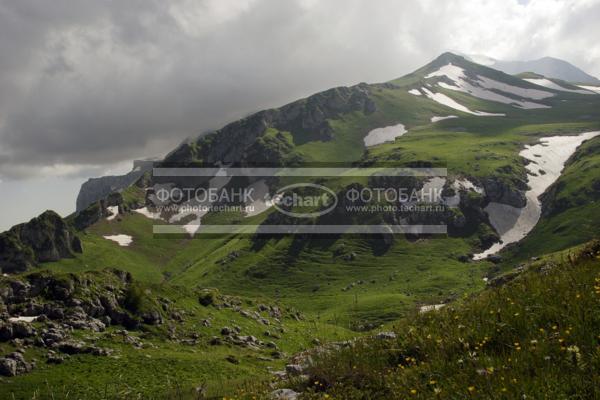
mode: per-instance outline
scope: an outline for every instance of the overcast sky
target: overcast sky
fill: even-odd
[[[509,60],[553,56],[570,61],[594,76],[600,76],[600,0],[377,0],[131,0],[51,0],[0,0],[0,180],[0,230],[50,207],[64,214],[73,210],[78,186],[89,176],[125,170],[132,159],[165,154],[180,141],[262,108],[276,106],[333,86],[390,80],[412,71],[448,49]]]

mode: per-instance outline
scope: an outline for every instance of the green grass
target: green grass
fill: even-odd
[[[44,265],[55,271],[80,272],[114,267],[131,272],[136,279],[148,283],[166,282],[187,287],[216,287],[228,294],[275,299],[329,323],[347,328],[368,324],[386,323],[405,314],[421,303],[435,302],[446,297],[479,289],[488,267],[486,263],[469,265],[457,261],[458,256],[468,253],[471,247],[468,240],[436,238],[411,242],[400,237],[385,254],[375,253],[372,240],[368,238],[352,237],[336,240],[315,239],[304,242],[294,242],[290,237],[268,241],[263,248],[256,249],[248,236],[227,236],[204,238],[157,238],[152,233],[152,221],[136,213],[124,215],[118,220],[100,222],[92,227],[82,236],[84,253],[73,259],[66,259]],[[134,242],[128,247],[121,247],[101,236],[119,233],[131,235]],[[335,248],[343,243],[347,253],[353,252],[358,255],[353,262],[334,255]],[[342,290],[358,280],[365,282],[347,291]],[[240,254],[235,260],[222,263],[233,252]]]
[[[599,398],[600,378],[597,371],[600,366],[600,315],[597,311],[600,304],[600,242],[594,242],[558,262],[544,259],[529,265],[526,272],[507,285],[490,289],[436,312],[416,315],[396,325],[397,340],[357,340],[352,348],[315,357],[307,387],[298,387],[308,392],[306,398],[323,398],[325,394],[331,398],[355,399],[412,398],[426,399],[437,398],[459,399],[476,398],[486,399],[545,398],[559,399],[574,398]]]
[[[353,332],[308,317],[298,320],[292,317],[297,312],[281,304],[282,317],[280,323],[266,313],[260,313],[271,321],[269,325],[243,316],[232,308],[218,308],[212,305],[204,306],[199,303],[199,290],[167,284],[146,284],[134,282],[129,286],[142,295],[138,297],[143,304],[154,306],[158,298],[169,299],[170,308],[183,316],[181,322],[165,316],[165,324],[145,327],[128,333],[142,340],[143,347],[139,349],[125,343],[121,334],[117,333],[122,327],[114,326],[101,333],[75,330],[72,337],[113,350],[112,356],[73,355],[60,365],[46,365],[46,350],[39,347],[27,347],[25,356],[27,360],[37,360],[36,368],[30,373],[2,380],[0,392],[2,398],[28,399],[35,398],[78,398],[93,399],[116,398],[194,398],[194,387],[203,386],[208,395],[230,395],[235,393],[236,388],[248,382],[268,382],[272,379],[269,371],[282,369],[286,360],[272,358],[273,349],[267,348],[253,350],[226,344],[215,346],[208,344],[213,336],[220,337],[221,327],[239,326],[243,335],[252,335],[265,342],[274,341],[281,352],[288,355],[301,351],[311,346],[314,338],[322,341],[343,340],[356,336]],[[121,287],[110,272],[95,272],[76,275],[87,282],[86,287],[93,291],[106,285]],[[234,298],[217,295],[218,303],[225,301],[237,304],[243,310],[256,311],[259,304],[276,305],[272,300],[264,298]],[[11,343],[0,343],[0,354],[6,354],[16,349]],[[76,287],[75,297],[85,299],[90,290]],[[69,279],[70,275],[47,271],[60,279]],[[234,365],[225,359],[232,354],[240,361]],[[197,344],[187,344],[181,341],[197,336]],[[208,328],[201,322],[207,318],[212,322]],[[35,322],[36,329],[44,329],[44,323]],[[265,335],[266,330],[278,336]]]

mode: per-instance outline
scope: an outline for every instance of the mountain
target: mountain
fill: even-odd
[[[59,215],[52,211],[47,211],[26,223],[14,226],[8,231],[0,234],[0,270],[4,273],[16,273],[25,271],[41,263],[55,261],[65,258],[73,258],[76,253],[82,253],[81,242],[72,229]]]
[[[146,172],[152,168],[154,160],[135,160],[132,171],[124,175],[118,176],[105,176],[97,178],[89,178],[81,187],[76,200],[76,211],[82,211],[91,204],[100,200],[112,193],[120,191],[128,187],[134,183]]]
[[[387,82],[332,88],[276,108],[260,111],[180,145],[155,167],[209,167],[209,176],[193,176],[197,169],[161,174],[159,170],[147,171],[131,184],[116,188],[60,223],[80,239],[82,252],[54,260],[33,257],[35,249],[13,231],[8,237],[34,261],[0,278],[0,374],[7,376],[0,391],[3,397],[78,398],[128,397],[151,398],[263,398],[271,395],[273,381],[280,388],[306,392],[306,397],[335,393],[337,398],[378,398],[367,390],[384,390],[368,371],[393,371],[401,380],[411,378],[400,369],[426,355],[450,380],[442,394],[481,389],[480,381],[509,372],[499,354],[516,354],[514,328],[528,340],[555,340],[559,335],[530,339],[529,330],[560,328],[561,336],[569,326],[595,330],[575,319],[550,321],[562,315],[578,315],[581,310],[561,312],[559,296],[547,297],[559,278],[571,291],[561,291],[576,305],[576,288],[587,305],[594,293],[566,276],[548,276],[539,292],[550,305],[548,310],[535,307],[537,297],[513,310],[511,303],[502,303],[501,318],[490,320],[486,303],[495,289],[485,290],[489,283],[505,282],[539,257],[543,277],[553,268],[578,265],[579,247],[600,234],[600,96],[557,79],[531,74],[514,76],[446,52],[413,73]],[[272,176],[226,176],[229,168],[258,166],[375,168],[365,175],[288,177],[283,169]],[[201,192],[212,189],[238,191],[247,187],[262,195],[254,201],[219,199],[203,201],[163,197],[164,190]],[[434,190],[441,194],[435,202],[403,202],[396,198],[353,202],[349,194],[376,192],[382,188],[413,191]],[[285,225],[289,230],[335,226],[370,226],[378,229],[363,233],[301,234],[270,233],[267,228]],[[310,195],[315,187],[329,189],[313,197],[339,200],[306,206],[275,203],[286,187],[293,195]],[[415,324],[420,310],[451,309],[448,319],[418,323],[424,334],[392,328]],[[418,386],[382,397],[429,396],[429,382],[438,376],[424,365],[427,380],[405,380]],[[440,176],[385,176],[388,167],[445,168]],[[532,373],[524,388],[514,385],[519,395],[532,388],[549,398],[562,397],[563,391],[552,392]],[[396,226],[445,227],[447,233],[396,232]],[[494,339],[491,358],[471,357],[486,337]],[[552,341],[551,361],[562,354],[566,364],[578,356]],[[490,308],[496,310],[507,297],[526,301],[519,287],[495,299]],[[364,364],[361,349],[356,338],[366,339],[376,365]],[[331,348],[331,365],[320,359],[307,370],[306,354],[329,354]],[[35,229],[60,242],[63,232],[39,223]],[[476,297],[485,305],[455,312],[463,302]],[[547,371],[531,352],[520,362]],[[360,364],[345,358],[344,348],[357,349]],[[450,354],[461,354],[462,363],[439,364]],[[579,382],[585,368],[571,368],[572,381]],[[571,345],[587,350],[589,342],[572,339]],[[585,270],[581,278],[590,281],[593,270]],[[305,381],[307,372],[323,386]],[[415,342],[393,342],[394,338],[413,338]],[[437,345],[446,331],[448,342]],[[228,229],[211,234],[213,227]],[[523,322],[536,317],[534,326]],[[444,352],[422,354],[436,348]],[[358,382],[358,389],[345,379]]]
[[[600,85],[600,80],[597,78],[588,74],[574,65],[566,61],[551,57],[544,57],[536,60],[526,61],[505,61],[477,55],[468,55],[467,58],[473,61],[504,72],[508,74],[514,75],[522,73],[531,72],[542,75],[545,77],[559,79],[568,82],[590,85]]]

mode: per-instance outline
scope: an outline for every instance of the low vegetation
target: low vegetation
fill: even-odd
[[[373,338],[354,341],[348,348],[332,352],[315,352],[307,372],[308,379],[295,388],[304,392],[305,398],[368,399],[410,398],[421,399],[444,398],[450,399],[483,398],[513,399],[538,398],[564,399],[569,398],[600,398],[600,312],[600,241],[595,241],[575,251],[567,251],[537,260],[520,267],[517,271],[491,282],[492,288],[436,311],[416,315],[397,323],[389,339]]]

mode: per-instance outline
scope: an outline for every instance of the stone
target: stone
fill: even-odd
[[[220,332],[222,336],[228,336],[234,333],[233,329],[232,329],[228,327],[223,327]]]
[[[502,262],[502,257],[494,254],[495,255],[489,255],[487,258],[487,260],[495,264],[498,264]]]
[[[4,342],[13,339],[14,336],[13,331],[13,327],[12,323],[6,322],[0,324],[0,341]]]
[[[145,312],[142,316],[142,320],[143,320],[145,324],[152,325],[157,325],[162,324],[163,320],[162,321],[162,317],[158,311],[154,310],[153,311],[146,313]]]
[[[273,400],[297,400],[300,394],[290,389],[284,388],[282,389],[278,389],[270,393],[269,398]]]
[[[209,343],[211,346],[222,345],[223,343],[222,339],[218,337],[214,336],[210,339]]]
[[[301,365],[297,364],[287,364],[285,368],[287,373],[292,376],[298,376],[303,374],[304,373],[304,369]]]
[[[234,356],[233,355],[229,355],[224,359],[227,361],[233,364],[239,364],[239,360]]]
[[[0,375],[9,376],[13,376],[29,372],[33,369],[35,363],[28,363],[20,352],[17,351],[10,354],[5,357],[0,358]]]
[[[376,339],[383,340],[392,340],[397,338],[397,335],[393,332],[379,332],[375,337]]]
[[[69,325],[76,329],[81,329],[90,330],[96,332],[103,332],[106,327],[104,323],[99,320],[94,318],[88,319],[77,319],[69,320],[68,325]]]
[[[4,358],[0,358],[0,375],[5,376],[9,376],[9,377],[17,375],[17,362],[14,360],[9,358],[3,357]]]
[[[17,321],[12,323],[13,337],[16,338],[25,338],[30,337],[35,335],[35,330],[31,324],[27,322],[21,321]]]
[[[57,344],[58,350],[69,355],[85,353],[90,353],[90,348],[86,347],[85,343],[80,341],[69,340]]]
[[[65,332],[55,328],[51,328],[46,331],[42,332],[41,337],[46,345],[49,346],[55,343],[58,343],[62,341],[66,338]]]
[[[61,355],[53,354],[49,354],[46,362],[49,364],[62,364],[68,356],[69,355]]]

